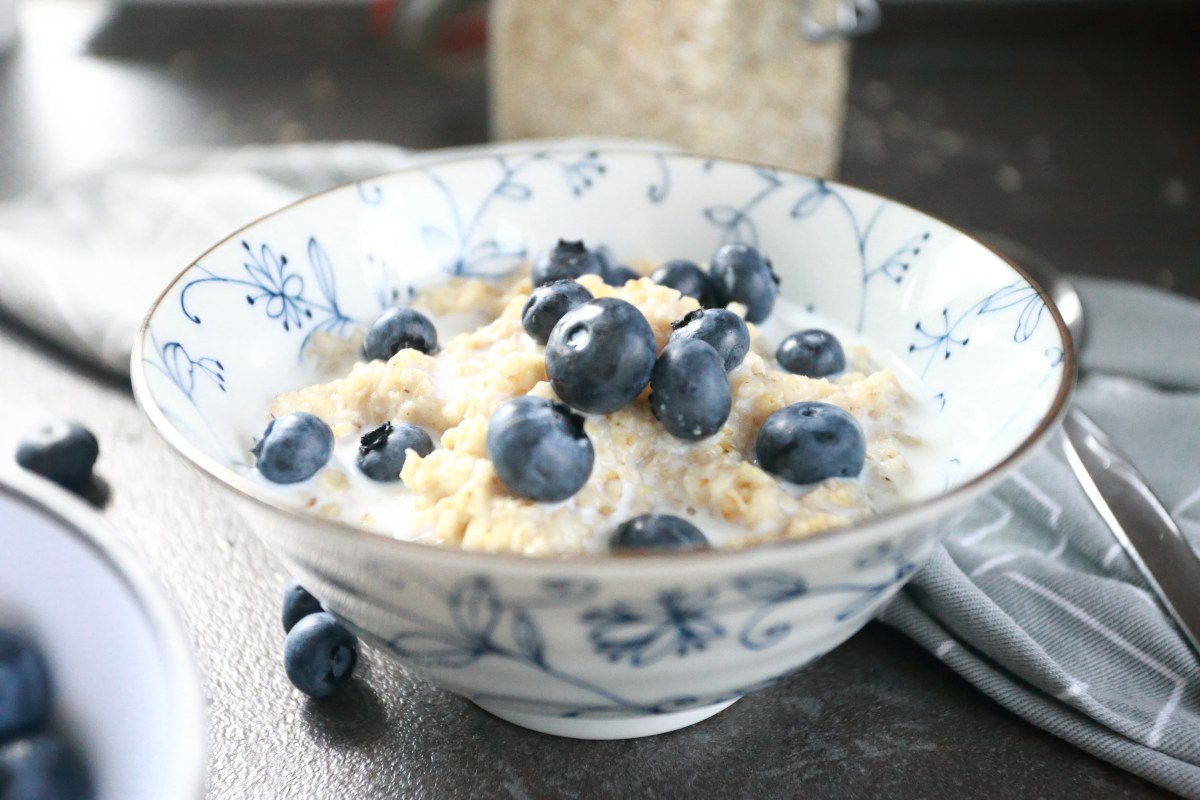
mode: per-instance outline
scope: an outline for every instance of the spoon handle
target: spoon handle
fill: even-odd
[[[1063,448],[1070,466],[1091,502],[1178,625],[1195,652],[1200,657],[1200,558],[1137,470],[1096,424],[1081,411],[1072,406],[1063,420]]]

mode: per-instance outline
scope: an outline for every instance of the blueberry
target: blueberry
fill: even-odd
[[[361,472],[369,478],[379,482],[394,482],[400,480],[400,473],[405,463],[407,451],[412,450],[422,457],[429,455],[434,448],[431,438],[424,430],[412,424],[388,422],[361,437],[357,460],[357,464]]]
[[[0,749],[0,800],[91,800],[95,795],[87,768],[76,754],[61,740],[51,735],[45,734],[11,742]]]
[[[857,476],[863,468],[865,459],[865,438],[859,424],[849,413],[834,405],[820,402],[802,402],[780,409],[768,417],[757,435],[755,446],[759,467],[795,484],[811,484],[833,477],[848,478]]]
[[[497,475],[509,490],[518,495],[542,502],[557,502],[574,495],[587,481],[594,463],[594,449],[583,428],[583,418],[561,404],[537,397],[521,396],[505,402],[491,417],[486,437],[487,449]]]
[[[437,332],[431,321],[424,315],[414,309],[403,307],[394,307],[384,312],[370,327],[366,335],[363,346],[363,356],[369,360],[379,359],[387,361],[401,349],[414,349],[426,354],[432,354],[437,348]]]
[[[585,287],[573,280],[561,280],[540,286],[534,289],[522,312],[522,324],[526,332],[540,344],[545,345],[554,326],[564,314],[593,298],[592,294]]]
[[[685,296],[694,298],[703,306],[711,306],[713,302],[713,292],[710,278],[696,263],[682,259],[676,259],[664,263],[650,276],[655,283],[675,289]]]
[[[785,338],[777,350],[776,359],[780,366],[789,372],[814,378],[824,377],[841,372],[845,369],[845,358],[842,346],[836,337],[824,330],[812,329],[794,333]]]
[[[326,423],[314,415],[304,412],[293,412],[271,420],[261,439],[252,450],[256,457],[258,470],[267,479],[275,483],[288,484],[306,480],[322,468],[330,458],[334,442],[332,431]]]
[[[610,548],[615,551],[648,549],[673,551],[706,549],[710,546],[707,538],[698,528],[682,518],[666,514],[645,514],[626,521],[615,532],[610,541]]]
[[[627,282],[640,279],[641,275],[629,267],[624,265],[613,265],[607,269],[604,277],[605,283],[611,286],[618,287],[624,286]]]
[[[49,676],[42,656],[28,639],[12,631],[0,629],[0,742],[43,723],[49,717],[51,702],[51,690]]]
[[[693,441],[709,437],[719,431],[728,418],[731,407],[731,390],[722,359],[713,347],[698,339],[684,339],[670,342],[659,357],[652,372],[650,401],[653,412],[665,429],[676,438]]]
[[[546,347],[546,369],[551,385],[562,400],[575,409],[589,413],[605,414],[615,412],[636,398],[648,383],[656,359],[656,342],[650,325],[636,307],[617,298],[602,298],[588,302],[565,314],[552,331]]]
[[[289,632],[300,620],[309,615],[321,612],[323,608],[320,602],[297,582],[293,580],[285,587],[281,618],[285,632]]]
[[[565,279],[576,279],[585,274],[594,274],[604,277],[606,270],[606,260],[596,252],[585,247],[582,241],[566,241],[560,239],[556,246],[543,253],[534,264],[532,271],[532,282],[535,287]]]
[[[18,446],[16,460],[19,465],[69,489],[80,489],[89,482],[99,452],[98,443],[94,435],[79,423],[71,421],[55,421],[35,430],[21,439]]]
[[[355,636],[329,613],[323,611],[303,617],[287,635],[284,651],[284,663],[286,674],[296,688],[314,698],[326,697],[353,673],[358,659],[358,642]]]
[[[698,339],[711,345],[722,358],[725,370],[730,371],[740,365],[748,351],[750,344],[749,333],[745,323],[738,315],[726,309],[696,309],[672,324],[673,332],[670,340]]]
[[[722,305],[737,302],[747,307],[746,321],[753,323],[761,322],[768,317],[772,310],[778,290],[779,279],[775,274],[769,261],[763,258],[755,248],[739,243],[724,245],[714,253],[710,266],[710,273],[717,304]]]

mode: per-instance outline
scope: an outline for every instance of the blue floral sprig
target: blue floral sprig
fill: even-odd
[[[525,667],[596,698],[595,704],[567,704],[549,700],[492,693],[473,695],[473,699],[521,704],[569,717],[624,712],[663,713],[731,699],[756,690],[754,686],[719,696],[676,696],[649,703],[630,700],[619,693],[555,666],[537,618],[539,610],[584,606],[577,616],[584,634],[596,655],[610,662],[643,669],[666,658],[687,658],[730,636],[726,620],[729,615],[750,612],[736,633],[736,641],[746,649],[759,650],[781,642],[794,627],[783,615],[793,602],[810,595],[851,594],[851,600],[835,617],[839,622],[864,612],[876,598],[895,587],[917,567],[906,548],[885,543],[862,554],[854,564],[860,570],[891,566],[887,578],[869,582],[811,586],[803,576],[779,569],[737,576],[725,587],[715,584],[692,589],[666,588],[647,600],[595,603],[598,586],[591,581],[545,579],[530,597],[505,596],[488,576],[467,577],[446,589],[422,581],[422,588],[445,604],[447,621],[437,622],[416,612],[401,596],[407,586],[395,583],[396,596],[363,598],[361,588],[342,586],[344,590],[389,610],[406,623],[384,642],[400,658],[418,667],[456,670],[469,668],[483,659],[499,659]],[[763,689],[787,676],[777,676],[761,683]],[[336,576],[321,576],[339,586]]]
[[[862,286],[856,330],[862,331],[869,287],[875,279],[882,278],[896,285],[900,285],[931,236],[929,230],[916,234],[888,253],[877,264],[868,257],[868,246],[877,223],[890,204],[882,200],[864,223],[840,191],[821,179],[808,176],[787,174],[768,167],[756,167],[752,170],[764,183],[750,198],[740,204],[723,204],[703,208],[704,217],[720,230],[719,243],[742,242],[758,248],[759,240],[757,226],[752,212],[765,200],[781,191],[796,187],[801,190],[788,210],[788,217],[796,220],[809,217],[826,204],[832,202],[840,209],[855,238]],[[703,169],[712,170],[714,162],[705,162]]]
[[[316,237],[309,237],[306,249],[310,277],[320,297],[313,296],[303,275],[292,267],[286,254],[279,254],[267,243],[256,248],[246,241],[242,240],[244,278],[219,275],[199,264],[193,268],[205,276],[193,279],[184,285],[179,296],[180,307],[185,316],[195,324],[202,324],[201,316],[189,307],[189,295],[199,287],[216,285],[237,287],[243,291],[246,304],[261,308],[268,319],[278,321],[285,332],[307,330],[298,352],[301,358],[314,332],[323,331],[339,333],[356,321],[344,314],[338,306],[335,271],[327,252]]]
[[[156,359],[143,359],[146,365],[164,375],[194,404],[194,395],[197,377],[205,378],[222,392],[226,392],[224,366],[219,360],[209,357],[192,358],[184,345],[176,341],[159,342],[153,330],[149,330],[151,343]]]
[[[1046,303],[1037,290],[1023,281],[1015,281],[992,292],[953,316],[948,306],[943,308],[936,322],[917,321],[913,327],[918,339],[908,346],[909,353],[928,352],[928,357],[921,371],[921,377],[925,377],[935,362],[949,360],[955,351],[966,347],[970,342],[969,323],[979,317],[1018,308],[1011,341],[1019,345],[1032,337],[1041,321]],[[1049,355],[1052,367],[1057,365]]]
[[[459,200],[435,170],[427,169],[423,171],[442,196],[451,216],[452,226],[450,230],[429,223],[421,228],[422,242],[450,275],[463,276],[487,274],[486,266],[494,262],[515,262],[528,257],[527,249],[521,241],[493,238],[478,239],[480,225],[488,212],[496,202],[527,202],[533,195],[533,189],[521,176],[538,166],[557,169],[573,195],[579,196],[591,188],[608,170],[595,151],[579,155],[548,153],[537,153],[514,160],[502,155],[494,158],[501,175],[473,211],[468,214],[459,206]]]

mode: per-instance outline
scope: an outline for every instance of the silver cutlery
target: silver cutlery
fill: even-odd
[[[1136,468],[1094,421],[1073,404],[1064,417],[1060,442],[1068,463],[1085,494],[1182,632],[1196,654],[1200,657],[1200,557]],[[1072,283],[1042,258],[1015,243],[991,234],[982,237],[1015,259],[1054,299],[1078,349],[1085,335],[1083,306]]]

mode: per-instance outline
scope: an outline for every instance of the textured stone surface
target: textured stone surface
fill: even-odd
[[[21,430],[43,418],[66,415],[81,418],[101,439],[100,473],[112,488],[106,513],[176,601],[194,644],[210,702],[210,798],[585,797],[1157,797],[1163,792],[1065,744],[999,708],[918,648],[885,628],[872,626],[780,687],[741,701],[718,716],[685,731],[627,743],[560,740],[515,728],[412,677],[370,650],[349,692],[322,702],[308,701],[288,684],[280,662],[283,634],[277,617],[285,574],[211,484],[168,451],[136,409],[126,388],[0,321],[0,452],[8,454]],[[1176,37],[1114,37],[1129,21],[1120,17],[1101,30],[1075,3],[1062,26],[1099,34],[1094,46],[1072,33],[1068,52],[1049,34],[1024,38],[1036,25],[982,28],[928,16],[894,14],[882,37],[858,46],[851,99],[860,119],[851,125],[843,175],[967,225],[986,225],[1033,244],[1056,260],[1079,253],[1069,269],[1165,281],[1198,295],[1197,208],[1196,107],[1176,77],[1197,59]],[[10,194],[55,171],[164,146],[274,140],[301,124],[315,137],[378,138],[417,147],[483,138],[485,119],[480,86],[420,78],[409,62],[362,43],[363,10],[244,9],[240,10],[128,9],[110,23],[90,55],[82,41],[99,8],[89,1],[28,0],[21,48],[0,59],[0,195]],[[82,88],[103,92],[108,113],[93,115],[64,98]],[[271,29],[295,46],[269,45]],[[83,148],[76,133],[82,124],[92,136]],[[339,87],[330,106],[328,80]]]

